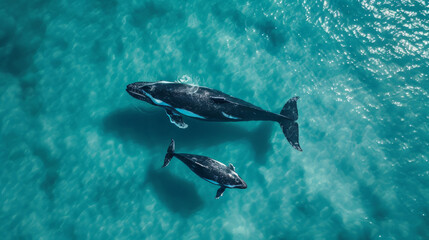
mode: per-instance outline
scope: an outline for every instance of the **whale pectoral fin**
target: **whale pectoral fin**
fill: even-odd
[[[166,113],[170,120],[170,122],[174,124],[178,127],[184,129],[188,127],[189,126],[185,123],[184,122],[182,116],[177,112],[173,110],[169,109],[165,109]]]
[[[223,186],[221,187],[217,190],[216,197],[216,199],[220,199],[218,198],[221,197],[223,194],[226,188]]]
[[[210,98],[213,102],[217,103],[221,103],[221,104],[225,103],[229,103],[230,102],[223,97],[217,97],[211,96]]]
[[[229,164],[228,168],[232,170],[233,171],[235,171],[235,166],[234,168],[233,164],[229,163]]]

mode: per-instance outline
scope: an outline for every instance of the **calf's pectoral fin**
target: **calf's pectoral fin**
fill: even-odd
[[[220,196],[222,196],[226,188],[223,186],[221,186],[217,191],[216,195],[216,199],[219,199]]]
[[[178,127],[184,129],[188,127],[189,126],[185,123],[184,122],[182,116],[177,112],[171,109],[166,108],[165,110],[167,115],[169,118],[171,123],[175,124]]]

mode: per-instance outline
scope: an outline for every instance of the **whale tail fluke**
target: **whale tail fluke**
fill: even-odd
[[[288,119],[284,119],[279,122],[281,126],[282,130],[288,141],[292,146],[293,147],[299,151],[303,151],[302,150],[299,144],[299,134],[298,123],[295,122],[298,118],[297,100],[300,98],[297,96],[288,100],[286,104],[284,106],[280,114],[281,115],[287,118]]]
[[[174,156],[175,147],[175,143],[174,139],[171,139],[171,142],[167,150],[167,152],[165,156],[164,163],[162,167],[166,167],[170,162],[171,160]]]
[[[296,96],[287,101],[280,113],[280,115],[284,116],[289,119],[295,121],[298,119],[298,112],[297,105],[297,101],[299,98],[300,97]]]

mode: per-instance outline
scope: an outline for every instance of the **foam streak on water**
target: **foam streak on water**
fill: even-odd
[[[429,51],[429,6],[427,1],[320,0],[310,1],[163,1],[41,1],[2,0],[0,4],[0,184],[0,232],[4,239],[333,239],[428,239],[429,235],[428,95]],[[290,147],[277,124],[244,123],[224,124],[209,123],[185,118],[188,127],[185,131],[172,125],[163,111],[133,99],[124,90],[131,81],[177,81],[217,89],[277,113],[291,96],[301,96],[298,105],[302,154]],[[211,156],[225,164],[233,163],[238,173],[249,184],[246,190],[226,190],[222,198],[215,201],[216,187],[197,177],[175,158],[167,168],[160,169],[170,138],[175,138],[178,151]]]

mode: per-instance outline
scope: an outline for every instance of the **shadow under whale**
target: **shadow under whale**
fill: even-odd
[[[188,217],[203,207],[204,203],[202,199],[198,194],[195,184],[192,183],[174,175],[164,169],[155,169],[155,165],[151,165],[148,169],[145,181],[142,185],[143,188],[149,185],[159,200],[172,212],[177,213],[184,217]]]
[[[190,126],[186,129],[181,129],[170,123],[164,111],[157,110],[155,111],[150,111],[143,109],[129,108],[125,108],[112,112],[103,119],[103,127],[104,131],[112,133],[124,139],[129,139],[146,146],[152,150],[164,152],[166,147],[166,143],[170,138],[174,138],[184,148],[188,147],[192,148],[214,146],[226,142],[244,139],[248,140],[255,155],[255,159],[257,163],[262,164],[266,163],[266,154],[271,148],[269,141],[272,131],[272,123],[261,123],[255,130],[251,131],[239,126],[235,123],[230,123],[208,122],[185,117],[185,122]]]

